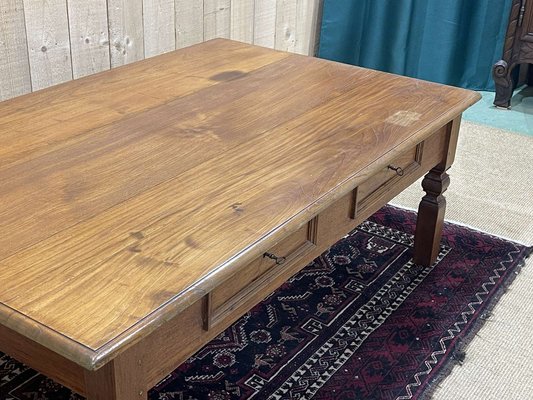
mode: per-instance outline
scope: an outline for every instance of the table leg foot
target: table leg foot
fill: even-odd
[[[501,60],[494,64],[492,72],[493,78],[495,82],[495,87],[496,91],[495,96],[494,105],[498,107],[505,108],[510,108],[510,101],[513,94],[514,87],[514,83],[511,74],[515,64],[510,65],[509,66],[505,60]]]
[[[413,262],[420,265],[429,266],[435,261],[439,252],[446,205],[446,200],[443,194],[449,186],[450,180],[445,167],[437,166],[431,170],[425,177],[422,182],[422,186],[426,194],[422,199],[419,206],[417,223],[415,237]]]

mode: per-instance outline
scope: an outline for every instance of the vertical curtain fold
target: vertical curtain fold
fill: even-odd
[[[320,57],[370,68],[478,90],[494,90],[491,74],[492,65],[501,58],[505,33],[511,4],[510,0],[325,0],[319,52]]]

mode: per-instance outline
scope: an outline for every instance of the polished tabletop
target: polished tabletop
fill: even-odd
[[[204,295],[235,269],[259,254],[266,244],[274,244],[280,232],[308,220],[324,200],[338,191],[350,180],[359,179],[365,167],[409,140],[420,140],[477,100],[476,94],[464,90],[322,60],[218,39],[0,103],[0,283],[0,323],[52,348],[69,347],[65,352],[86,366],[102,348],[117,347],[144,334]]]

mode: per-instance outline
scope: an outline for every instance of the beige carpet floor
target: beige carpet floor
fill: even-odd
[[[533,138],[486,126],[464,121],[461,128],[456,160],[450,171],[451,183],[446,195],[448,201],[446,219],[472,226],[480,230],[533,246]],[[461,365],[456,365],[451,373],[437,388],[433,398],[437,400],[524,400],[533,399],[533,257],[531,257],[514,282],[496,306],[491,316],[467,348],[465,362]],[[416,208],[423,193],[419,181],[391,202],[402,207]]]

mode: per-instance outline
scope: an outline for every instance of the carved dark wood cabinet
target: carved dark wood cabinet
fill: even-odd
[[[512,76],[512,72],[516,65],[533,63],[533,0],[513,0],[504,46],[503,57],[493,67],[493,76],[496,88],[496,93],[494,104],[501,107],[510,107],[510,102],[513,92],[515,83]],[[529,79],[531,84],[531,70],[530,68]]]

